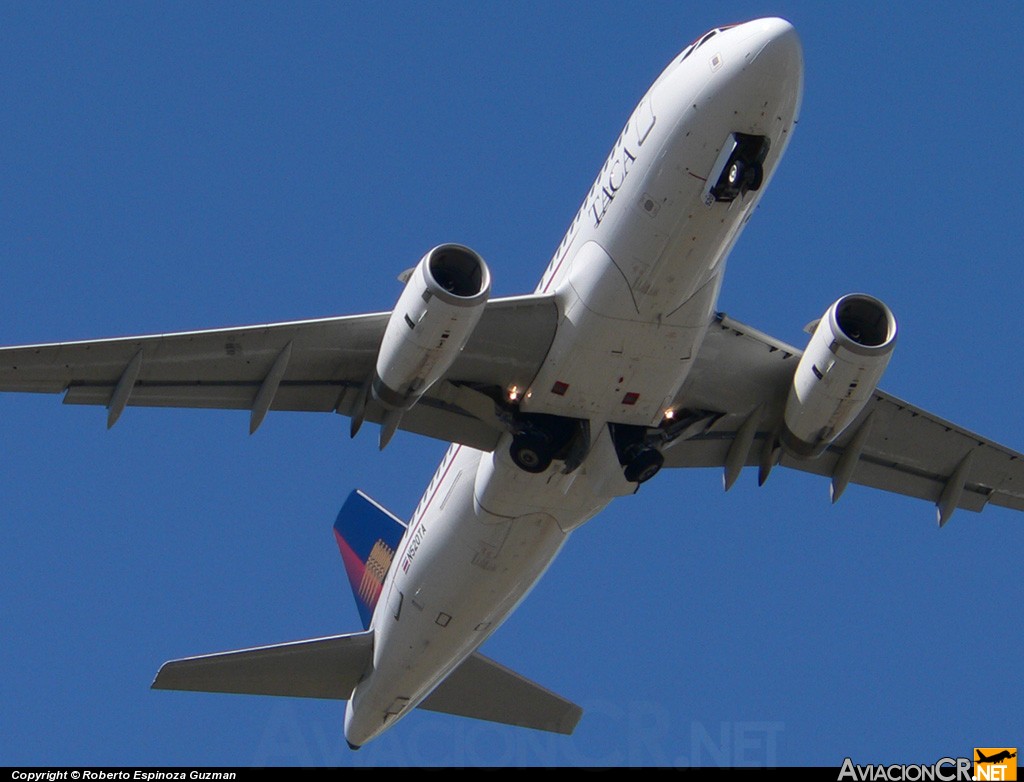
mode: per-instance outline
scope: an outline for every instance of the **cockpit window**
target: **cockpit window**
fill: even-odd
[[[686,48],[679,60],[680,63],[686,59],[692,52],[699,48],[718,33],[735,25],[729,25],[728,27],[716,28],[709,31],[704,34],[697,39]]]
[[[717,34],[720,31],[717,29],[713,29],[700,38],[696,44],[694,48],[695,49],[699,48],[705,43]]]

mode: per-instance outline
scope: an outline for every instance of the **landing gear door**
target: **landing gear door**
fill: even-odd
[[[712,206],[718,199],[712,191],[720,180],[738,145],[735,134],[730,133],[724,143],[712,169],[708,174],[702,194],[702,202],[708,207]]]

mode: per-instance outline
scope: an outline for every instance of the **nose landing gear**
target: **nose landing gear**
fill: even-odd
[[[710,188],[710,194],[717,202],[731,202],[748,191],[757,191],[763,182],[763,164],[769,149],[770,141],[767,137],[738,133],[732,133],[719,158],[719,164],[725,156],[724,165],[718,170],[718,177],[714,186]]]

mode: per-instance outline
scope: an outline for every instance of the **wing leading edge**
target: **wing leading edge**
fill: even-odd
[[[371,374],[389,313],[362,315],[168,334],[0,348],[0,392],[64,393],[63,403],[106,405],[111,426],[127,405],[250,410],[250,430],[271,410],[354,413],[362,385]],[[884,392],[877,390],[859,418],[818,459],[800,459],[785,453],[776,456],[780,465],[831,478],[834,501],[851,482],[924,499],[938,505],[940,523],[947,521],[956,507],[980,512],[988,503],[1024,511],[1024,456]],[[705,432],[672,442],[665,452],[665,467],[726,467],[728,485],[742,466],[759,466],[763,477],[771,466],[766,457],[801,351],[722,314],[709,330],[693,368],[676,400],[676,406],[723,413]],[[471,339],[445,378],[400,420],[404,430],[485,450],[493,449],[501,432],[482,410],[490,404],[477,388],[528,387],[548,352],[559,313],[553,297],[534,295],[491,300]],[[365,420],[381,423],[385,410],[370,403]]]
[[[1024,456],[884,392],[877,390],[860,416],[818,459],[803,459],[781,452],[779,465],[831,478],[833,502],[850,482],[928,500],[937,506],[940,526],[946,522],[957,507],[980,512],[988,503],[1024,511]],[[736,470],[743,466],[759,466],[762,480],[772,465],[766,450],[776,438],[774,423],[780,419],[791,379],[802,351],[720,314],[710,329],[693,370],[677,399],[680,405],[725,412],[707,431],[673,444],[666,450],[666,467],[721,467]],[[745,437],[750,439],[749,447],[732,447]]]
[[[113,424],[127,405],[250,410],[250,429],[254,431],[270,410],[353,413],[361,387],[372,373],[389,312],[362,315],[177,333],[0,348],[0,392],[64,393],[63,403],[101,405],[108,408],[108,426]],[[401,429],[479,448],[493,448],[499,434],[493,424],[474,414],[464,389],[527,386],[546,355],[557,324],[557,309],[553,297],[533,295],[490,300],[477,328],[447,376],[402,418]],[[371,402],[365,420],[380,422],[385,411]]]

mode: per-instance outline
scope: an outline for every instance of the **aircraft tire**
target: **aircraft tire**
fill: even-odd
[[[751,168],[748,183],[748,189],[752,191],[758,191],[763,182],[763,167],[759,164],[754,164]]]
[[[626,467],[624,473],[626,480],[641,484],[653,478],[660,470],[664,463],[664,456],[654,448],[643,447],[632,459]]]
[[[534,432],[527,432],[515,436],[510,447],[510,455],[516,466],[528,473],[541,473],[548,469],[552,461],[553,456],[550,451],[550,446],[547,438],[541,434]]]

